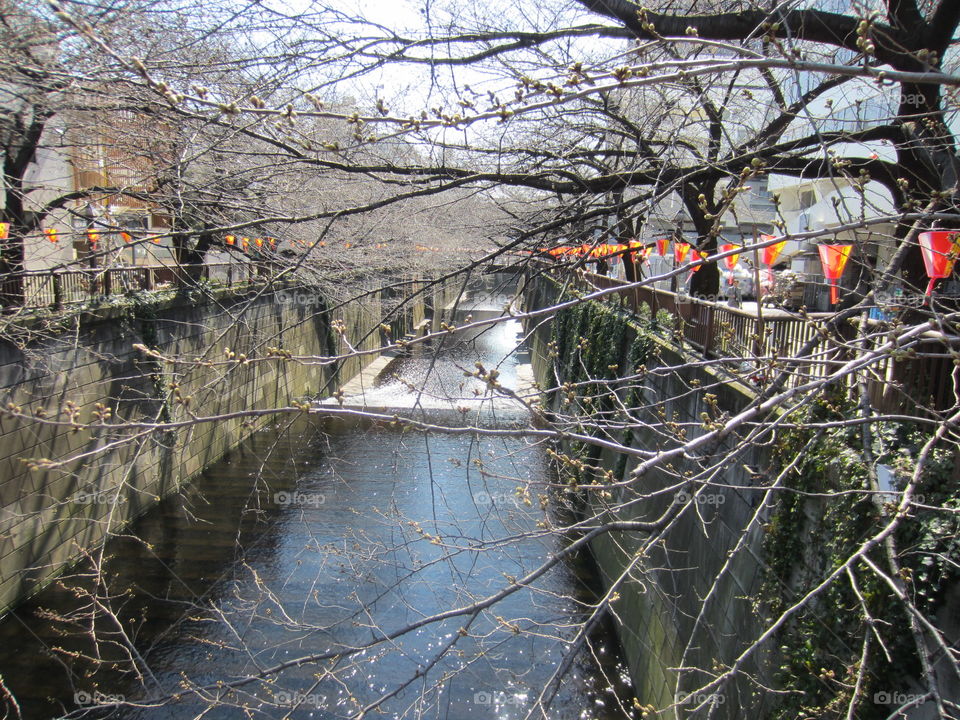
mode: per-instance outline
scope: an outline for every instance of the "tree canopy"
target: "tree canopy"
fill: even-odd
[[[23,312],[23,273],[31,246],[55,222],[86,232],[96,208],[108,230],[122,231],[120,207],[163,218],[135,241],[168,243],[177,265],[195,270],[214,255],[249,262],[230,236],[279,239],[262,266],[276,280],[296,277],[340,303],[412,273],[464,286],[493,262],[556,291],[490,320],[467,320],[471,329],[522,319],[529,342],[542,340],[554,377],[528,405],[530,426],[505,430],[533,445],[547,442],[569,492],[589,495],[591,511],[579,518],[552,518],[524,535],[570,541],[550,554],[542,573],[594,538],[630,549],[630,569],[588,603],[577,645],[600,616],[616,616],[618,592],[634,581],[685,597],[694,627],[719,593],[726,566],[691,600],[680,568],[652,567],[672,529],[698,515],[700,499],[732,487],[723,472],[746,468],[756,503],[731,543],[738,550],[763,534],[769,593],[753,600],[765,627],[733,661],[669,669],[674,692],[704,691],[699,717],[738,717],[776,698],[770,717],[878,717],[929,702],[940,717],[958,717],[956,632],[943,613],[958,580],[957,525],[957,298],[946,291],[924,298],[930,275],[919,240],[926,231],[960,229],[958,126],[960,4],[953,0],[834,2],[560,0],[535,3],[428,2],[362,10],[340,3],[147,1],[30,3],[0,0],[0,149],[4,165],[0,267],[6,313]],[[818,316],[804,306],[764,310],[757,286],[753,336],[740,338],[720,299],[733,277],[725,258],[750,257],[760,286],[761,255],[784,240],[796,246],[790,262],[805,260],[809,287],[826,285],[817,260],[821,247],[844,244],[852,259],[842,300]],[[483,612],[541,576],[534,573],[483,593],[469,587],[462,607],[405,624],[396,637]],[[629,254],[665,239],[689,243],[694,254],[659,269]],[[121,244],[50,262],[57,271],[88,262],[106,269],[121,262]],[[116,422],[116,443],[134,443],[174,427],[160,416],[149,425]],[[297,361],[327,365],[369,353],[341,326],[342,353]],[[677,421],[669,403],[702,395],[701,422]],[[904,703],[869,702],[878,693],[895,694],[899,662],[915,691]],[[765,312],[805,338],[783,356]],[[672,281],[673,319],[642,303]],[[734,413],[717,400],[727,385],[744,388],[751,401]],[[648,396],[648,376],[678,378],[670,398]],[[184,686],[214,707],[222,701],[204,680],[188,678]],[[931,372],[943,379],[946,398],[932,399],[917,390]],[[741,460],[752,447],[766,447],[773,458],[762,472]],[[495,394],[503,390],[489,368],[465,371]],[[738,683],[740,708],[720,708],[715,695]],[[623,282],[580,271],[619,262]],[[672,344],[679,360],[658,365],[651,346]],[[385,701],[420,678],[420,668],[383,691]],[[753,674],[765,661],[777,666],[772,689]],[[384,350],[406,352],[383,317]],[[689,373],[705,367],[722,379],[707,389]],[[638,700],[628,712],[676,714],[680,704],[651,710]],[[334,657],[305,651],[294,663],[316,664]],[[430,433],[485,432],[427,423]],[[951,264],[939,287],[951,282],[956,246],[941,255]],[[656,447],[633,447],[640,431],[657,438]],[[614,247],[618,260],[590,256],[600,245]],[[423,421],[399,416],[389,422],[424,430]],[[445,341],[449,326],[411,344]],[[483,551],[453,544],[444,558]],[[284,664],[260,668],[262,677],[281,677]],[[549,717],[543,696],[528,716]],[[894,287],[905,309],[888,314]],[[709,313],[727,328],[697,325]],[[151,357],[153,361],[190,364],[197,359]],[[687,295],[700,299],[695,311],[681,309]],[[490,634],[520,631],[506,621]],[[880,469],[894,480],[881,494]],[[396,638],[380,634],[364,651]],[[617,457],[617,477],[603,462]]]

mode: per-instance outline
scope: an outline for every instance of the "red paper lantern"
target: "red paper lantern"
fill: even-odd
[[[696,254],[699,259],[693,261],[693,264],[691,268],[691,273],[697,272],[701,268],[703,263],[705,259],[709,256],[707,252],[703,251],[698,251]]]
[[[667,253],[669,246],[670,240],[667,238],[656,239],[656,242],[658,253],[661,257],[665,257]]]
[[[762,250],[762,261],[769,267],[773,266],[786,244],[786,239],[775,244],[766,246]],[[776,237],[772,235],[764,235],[760,237],[763,240],[771,240]]]
[[[960,250],[960,232],[939,230],[920,233],[919,240],[926,272],[929,278],[929,282],[925,294],[929,297],[937,280],[948,277],[952,274],[955,261]]]
[[[611,251],[614,246],[604,243],[602,244],[598,244],[594,246],[584,246],[584,252],[588,254],[590,258],[597,259],[605,258]]]
[[[734,271],[739,259],[739,253],[734,253],[736,254],[729,255],[723,258],[723,262],[727,270]],[[735,250],[741,249],[741,247],[733,244],[722,244],[720,247],[720,253],[726,253]]]
[[[691,247],[689,243],[683,242],[678,242],[674,244],[674,258],[677,265],[683,263]]]
[[[818,250],[824,273],[830,284],[831,294],[831,304],[836,304],[838,300],[838,288],[837,283],[842,276],[846,264],[854,245],[829,245],[823,244],[818,246]]]

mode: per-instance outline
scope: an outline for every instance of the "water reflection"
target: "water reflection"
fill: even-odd
[[[80,573],[49,589],[0,624],[0,672],[28,718],[48,718],[72,710],[71,717],[150,718],[348,718],[367,706],[395,718],[523,718],[543,698],[552,698],[548,709],[534,718],[628,718],[617,697],[632,697],[611,636],[601,630],[578,649],[562,682],[555,678],[592,596],[583,564],[561,562],[528,587],[516,583],[563,546],[550,531],[553,476],[544,448],[519,437],[425,435],[377,425],[340,422],[269,428],[206,472],[186,494],[164,501],[127,535],[108,543],[101,576]],[[450,335],[436,351],[396,360],[381,384],[361,399],[430,413],[473,402],[468,413],[484,413],[506,423],[517,421],[525,411],[516,401],[483,403],[487,383],[463,376],[477,362],[500,369],[504,384],[518,383],[517,325],[509,321],[485,331]],[[499,593],[504,597],[490,606],[474,606]],[[434,616],[469,608],[475,609],[431,622]],[[120,706],[94,708],[97,702],[122,701]]]

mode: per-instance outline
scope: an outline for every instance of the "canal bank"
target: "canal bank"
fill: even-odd
[[[77,559],[191,479],[260,426],[271,421],[270,412],[335,390],[377,356],[385,311],[397,308],[390,318],[392,336],[401,337],[450,301],[454,288],[416,283],[369,293],[353,303],[332,307],[311,288],[256,286],[242,292],[222,290],[193,295],[136,294],[115,305],[71,311],[55,318],[28,318],[6,328],[8,338],[0,346],[0,405],[8,410],[0,419],[0,611],[5,611],[46,584]],[[368,353],[335,363],[317,361],[348,352],[351,347]],[[149,423],[184,423],[163,433],[149,432]],[[265,413],[246,417],[249,410]]]
[[[610,450],[564,442],[566,455],[597,468],[619,486],[611,493],[598,486],[582,492],[584,514],[601,520],[653,522],[665,516],[675,503],[688,508],[674,517],[652,547],[645,533],[617,530],[598,537],[590,546],[606,587],[617,584],[617,629],[641,705],[657,708],[663,717],[739,718],[764,715],[779,704],[776,694],[762,689],[773,685],[773,661],[776,651],[769,640],[747,654],[750,643],[764,633],[763,617],[756,604],[764,582],[762,509],[754,488],[766,482],[771,464],[763,444],[743,444],[733,436],[710,452],[709,458],[734,458],[715,466],[707,503],[687,504],[688,490],[676,479],[709,459],[680,457],[667,467],[654,467],[639,478],[630,475],[638,460]],[[673,447],[664,429],[670,422],[691,438],[702,432],[703,418],[716,413],[736,414],[755,398],[753,391],[670,342],[670,329],[658,333],[655,318],[641,318],[626,311],[614,297],[610,302],[586,302],[560,312],[545,323],[539,318],[528,326],[533,372],[543,388],[555,388],[599,378],[616,388],[625,407],[634,409],[630,428],[613,439],[650,451]],[[535,311],[571,299],[557,282],[542,274],[529,280],[524,289],[525,309]],[[569,392],[556,390],[545,397],[545,410],[557,417],[587,419],[601,408],[583,402],[582,387],[571,401]],[[741,671],[718,692],[699,692],[717,669],[737,664]],[[643,380],[620,384],[617,378],[639,373]]]
[[[585,637],[578,632],[598,589],[582,556],[552,563],[569,540],[544,529],[543,523],[562,522],[548,501],[558,482],[545,447],[518,436],[425,435],[378,422],[300,419],[292,425],[264,427],[180,493],[165,500],[135,523],[128,535],[110,540],[102,563],[65,578],[23,606],[0,627],[0,674],[33,718],[53,717],[62,708],[80,718],[85,710],[113,718],[240,717],[342,718],[374,703],[389,717],[466,719],[495,717],[519,720],[541,704],[546,718],[612,720],[633,716],[633,693],[614,638],[600,625]],[[466,373],[478,362],[500,371],[505,385],[522,380],[525,359],[518,322],[506,321],[485,332],[451,334],[392,363],[364,396],[343,398],[346,406],[398,408],[429,421],[468,405],[468,419],[490,428],[515,428],[526,422],[523,406],[488,397]],[[515,582],[547,563],[550,568],[527,588]],[[487,607],[483,601],[505,591],[503,598]],[[443,614],[472,606],[477,609],[447,617]]]

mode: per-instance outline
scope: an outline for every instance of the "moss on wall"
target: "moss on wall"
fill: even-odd
[[[870,470],[878,464],[894,469],[901,487],[913,473],[919,451],[932,434],[928,425],[883,422],[873,425],[867,435],[863,425],[845,425],[819,430],[790,430],[779,435],[775,450],[776,463],[784,468],[797,459],[796,467],[784,480],[785,487],[765,528],[764,550],[765,580],[759,600],[768,615],[777,616],[816,587],[889,523],[896,509],[892,499],[877,498]],[[785,720],[800,716],[845,717],[853,696],[853,672],[862,671],[863,679],[855,706],[857,718],[886,718],[891,710],[886,704],[872,701],[875,696],[909,691],[910,678],[921,678],[922,670],[905,609],[888,584],[860,561],[850,567],[857,588],[846,574],[817,595],[810,605],[794,615],[776,635],[780,658],[776,671],[778,685],[797,692],[786,696],[773,718]],[[866,557],[902,582],[919,610],[933,621],[948,591],[960,577],[960,518],[954,510],[960,509],[960,479],[954,471],[955,457],[944,449],[933,450],[915,492],[928,509],[917,508],[900,524],[892,546],[878,545]],[[838,423],[856,415],[856,408],[839,398],[823,398],[799,420],[811,423]],[[873,649],[863,658],[864,641],[870,636]]]
[[[853,717],[887,718],[893,708],[875,699],[916,690],[921,671],[907,617],[888,584],[859,563],[853,565],[857,591],[845,577],[821,593],[757,651],[741,662],[737,658],[773,619],[813,589],[890,520],[896,508],[877,500],[871,473],[878,463],[892,467],[900,484],[914,472],[918,454],[935,425],[885,422],[869,425],[845,424],[858,410],[837,398],[823,397],[804,415],[790,416],[791,424],[834,425],[823,429],[779,429],[768,443],[741,447],[733,437],[702,460],[711,467],[723,505],[678,517],[641,565],[634,565],[642,538],[626,532],[600,536],[591,546],[602,573],[610,583],[631,566],[634,578],[623,585],[617,607],[620,634],[641,705],[662,709],[676,700],[679,666],[704,669],[689,672],[688,689],[709,678],[711,669],[738,662],[744,673],[724,690],[725,702],[713,717],[846,718],[865,639],[878,632],[884,643],[872,642]],[[623,443],[654,450],[676,442],[674,425],[695,429],[704,418],[739,412],[755,398],[749,390],[707,367],[685,365],[691,358],[672,339],[676,329],[670,315],[626,314],[614,303],[585,302],[557,312],[552,323],[537,325],[532,338],[534,369],[551,409],[581,417],[588,432],[591,413],[611,407],[595,397],[607,381],[641,422]],[[898,579],[922,613],[944,628],[945,603],[960,587],[960,464],[953,452],[937,449],[931,453],[916,490],[924,507],[913,508],[894,536],[897,555],[894,568],[881,544],[868,557]],[[624,454],[567,443],[557,454],[574,485],[611,477],[623,481],[612,504],[597,500],[597,493],[583,495],[591,512],[602,513],[618,502],[632,501],[629,512],[615,511],[622,519],[653,520],[670,500],[656,495],[694,465],[681,460],[669,475],[655,468],[639,479],[628,477],[633,463]],[[540,276],[528,284],[527,307],[540,310],[569,298],[552,279]],[[770,507],[758,505],[765,489],[793,463]],[[643,382],[625,383],[622,376],[645,369],[670,366],[670,373],[648,373]],[[960,693],[941,659],[940,686],[948,695]],[[751,523],[758,510],[762,524]]]
[[[0,344],[0,406],[15,409],[0,416],[0,612],[39,589],[87,550],[150,508],[161,497],[172,492],[276,415],[223,417],[248,410],[291,408],[305,399],[332,392],[377,356],[375,352],[330,366],[312,360],[347,351],[347,341],[365,351],[380,347],[380,300],[377,294],[328,312],[322,298],[309,289],[280,288],[276,291],[240,295],[223,292],[198,298],[139,295],[113,307],[71,315],[72,327],[64,319],[56,331],[35,332],[25,342]],[[125,443],[111,425],[122,420],[144,423],[188,422],[175,430],[145,433]],[[398,333],[406,332],[422,304],[413,302],[396,322]],[[193,414],[218,420],[189,424]]]

